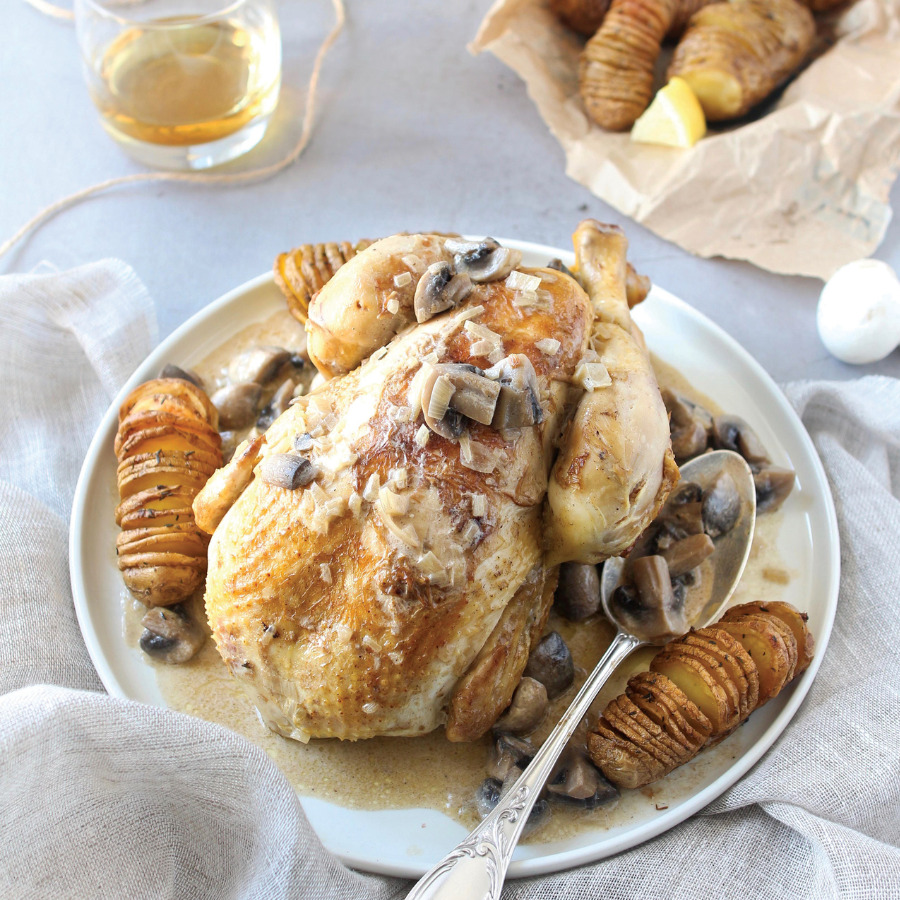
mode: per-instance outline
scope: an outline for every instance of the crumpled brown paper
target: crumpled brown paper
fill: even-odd
[[[862,0],[830,20],[836,43],[803,71],[764,116],[741,125],[713,130],[692,149],[684,150],[631,143],[629,135],[607,132],[587,120],[578,94],[578,59],[583,40],[558,22],[542,0],[499,0],[486,16],[470,49],[475,54],[487,48],[522,77],[543,119],[565,149],[567,174],[613,207],[694,254],[744,259],[770,271],[827,278],[842,264],[871,254],[883,238],[890,218],[889,191],[900,166],[900,0]]]

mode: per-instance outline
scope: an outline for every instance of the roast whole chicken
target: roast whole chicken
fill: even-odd
[[[375,243],[346,263],[311,301],[307,325],[309,354],[328,380],[278,418],[264,436],[243,445],[228,466],[218,471],[195,500],[196,521],[211,533],[205,606],[217,647],[271,729],[298,740],[423,734],[443,725],[450,740],[474,740],[486,732],[508,704],[549,613],[560,562],[596,562],[627,550],[656,512],[677,479],[665,410],[641,335],[632,323],[626,296],[626,240],[619,229],[585,220],[574,233],[577,278],[553,268],[521,268],[519,254],[490,240],[471,243],[438,235],[398,235]]]

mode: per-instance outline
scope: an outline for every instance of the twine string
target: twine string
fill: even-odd
[[[241,184],[264,180],[288,167],[298,159],[308,145],[312,132],[316,107],[318,82],[325,57],[343,29],[346,18],[343,0],[331,0],[335,16],[335,23],[317,51],[307,90],[305,107],[300,135],[296,143],[282,159],[265,166],[239,173],[203,174],[195,173],[145,172],[115,177],[90,186],[68,195],[42,209],[0,246],[0,259],[27,234],[37,228],[58,212],[72,206],[89,197],[115,187],[133,183],[160,182],[184,182],[210,185]],[[72,11],[55,5],[45,0],[24,0],[30,5],[41,12],[58,19],[70,21],[73,17]]]

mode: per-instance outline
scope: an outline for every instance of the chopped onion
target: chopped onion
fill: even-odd
[[[412,282],[412,276],[410,272],[402,272],[402,273],[395,275],[393,281],[395,287],[400,288]]]
[[[529,275],[518,270],[513,270],[506,279],[505,286],[512,290],[522,290],[533,291],[538,289],[541,284],[541,278],[536,275]]]
[[[387,301],[386,306],[387,311],[393,315],[397,314],[399,310],[399,300],[396,295],[392,295]]]
[[[461,325],[466,321],[474,318],[480,315],[484,312],[484,306],[480,304],[462,310],[455,315],[453,320],[455,328]]]
[[[352,514],[357,518],[360,516],[362,507],[362,499],[361,495],[354,491],[350,496],[348,502],[348,506]]]
[[[419,258],[411,254],[401,256],[401,261],[411,269],[416,269],[420,262]]]
[[[549,356],[553,356],[557,354],[561,346],[561,342],[559,340],[552,338],[545,338],[536,342],[535,345],[542,353]]]
[[[495,344],[489,341],[483,340],[477,340],[470,345],[470,352],[473,357],[487,356],[495,350]]]
[[[439,360],[437,353],[435,351],[431,351],[424,356],[422,360],[423,364],[435,365],[438,364]]]
[[[467,546],[471,546],[473,544],[480,538],[482,533],[480,528],[474,520],[470,520],[462,531],[461,536],[463,541]]]
[[[503,340],[501,336],[487,327],[473,321],[469,320],[465,322],[465,329],[470,335],[476,339],[489,341],[493,344],[502,346]]]
[[[374,714],[378,709],[378,704],[370,701],[363,704],[361,708],[364,714],[370,715]]]
[[[333,580],[331,570],[329,564],[323,562],[320,566],[320,576],[323,581],[328,584],[332,584]]]
[[[415,435],[415,439],[416,443],[420,448],[424,448],[428,442],[430,434],[430,429],[424,424],[420,426]]]
[[[362,494],[364,499],[369,502],[375,502],[378,498],[380,487],[380,476],[376,473],[372,473],[367,481]]]
[[[427,411],[428,417],[438,423],[445,415],[449,406],[450,400],[455,392],[455,388],[450,379],[441,374],[436,380],[432,389]]]
[[[513,298],[514,305],[523,308],[529,308],[537,305],[538,297],[536,291],[520,291],[515,294]]]
[[[383,506],[380,499],[375,502],[375,507],[378,511],[380,517],[389,531],[404,544],[410,547],[417,549],[421,547],[421,539],[412,525],[401,526],[393,516],[389,515]]]
[[[391,516],[400,515],[398,516],[406,515],[409,510],[409,495],[396,493],[385,485],[379,492],[379,502],[387,514]]]
[[[468,432],[464,432],[459,436],[460,452],[460,461],[462,465],[472,470],[486,474],[493,472],[496,466],[496,461],[493,456],[484,446],[472,441]]]
[[[342,514],[347,506],[343,497],[338,496],[327,501],[324,505],[324,512],[330,517],[334,517]]]
[[[472,497],[472,513],[474,517],[482,517],[486,515],[487,511],[487,497],[483,494],[474,494]]]
[[[408,475],[406,467],[399,467],[389,471],[389,480],[397,487],[402,490],[407,487]]]
[[[585,362],[581,361],[577,366],[575,370],[574,377],[575,382],[579,384],[587,391],[592,391],[598,388],[608,386],[612,383],[611,378],[605,365],[601,362]]]
[[[411,381],[408,393],[408,399],[411,409],[411,417],[410,421],[414,421],[422,410],[421,400],[422,390],[430,375],[433,370],[434,365],[425,359]]]
[[[487,357],[489,362],[492,364],[496,364],[505,358],[505,352],[502,347],[498,347],[490,353],[489,353]]]

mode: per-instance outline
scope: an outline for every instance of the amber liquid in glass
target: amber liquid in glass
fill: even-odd
[[[230,136],[258,117],[271,113],[277,102],[280,78],[280,53],[267,54],[268,35],[251,32],[229,21],[191,23],[191,19],[165,21],[167,28],[131,27],[108,46],[99,67],[100,84],[95,87],[95,102],[109,130],[144,142],[175,147],[202,144]]]

